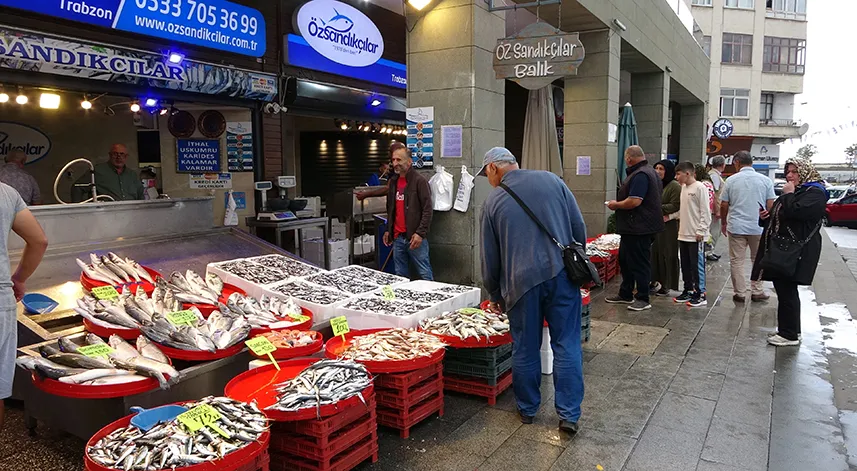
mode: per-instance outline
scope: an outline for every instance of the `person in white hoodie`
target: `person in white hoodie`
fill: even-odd
[[[685,303],[693,308],[707,305],[705,294],[701,292],[700,287],[699,261],[704,242],[709,236],[709,227],[711,223],[711,215],[708,190],[705,185],[695,179],[696,170],[691,162],[681,162],[676,167],[676,179],[682,186],[679,221],[680,220],[678,237],[684,290],[682,294],[673,300],[677,303]]]

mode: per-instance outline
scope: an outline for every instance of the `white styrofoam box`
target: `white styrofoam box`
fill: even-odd
[[[251,370],[261,367],[266,366],[271,364],[271,362],[267,360],[256,359],[251,361],[250,361],[248,365],[248,369]]]
[[[551,350],[550,341],[550,336],[549,327],[544,325],[543,330],[543,341],[541,347],[541,351],[544,351]]]
[[[548,350],[540,350],[541,362],[541,371],[543,375],[551,375],[553,371],[553,365],[554,355],[552,350],[548,349]]]
[[[457,294],[455,293],[447,293],[455,295],[452,302],[449,310],[455,310],[463,308],[476,307],[480,304],[481,298],[481,289],[474,287],[466,287],[470,289],[465,292]],[[399,287],[421,291],[446,292],[441,290],[453,286],[458,286],[438,282],[422,280],[409,282]]]
[[[341,268],[348,266],[349,262],[348,258],[346,257],[344,258],[334,259],[330,259],[329,262],[329,267],[332,271],[333,270]]]
[[[330,219],[330,237],[334,239],[347,239],[347,232],[345,223],[341,223],[336,219]]]
[[[427,318],[436,317],[445,312],[448,312],[454,310],[452,307],[454,300],[454,296],[450,296],[444,300],[424,303],[431,306]],[[383,298],[383,288],[365,294],[374,297]],[[437,293],[429,291],[417,290],[410,290],[433,295],[443,295],[446,293]],[[421,301],[414,301],[410,299],[400,298],[397,296],[395,299],[399,301],[410,302],[415,302],[422,303]],[[404,289],[400,286],[393,287],[394,294],[398,291]]]
[[[330,269],[339,268],[348,264],[350,246],[348,240],[329,239],[327,246],[330,264]],[[320,266],[324,265],[324,244],[321,238],[318,239],[304,240],[302,248],[304,258]]]
[[[302,229],[302,238],[304,241],[323,238],[323,230],[320,228],[308,228],[306,229]]]
[[[219,267],[221,265],[232,262],[241,262],[247,259],[236,259],[227,261],[212,263],[208,264],[206,268],[206,274],[211,273],[218,275],[225,284],[230,284],[242,290],[248,295],[258,299],[261,295],[263,291],[263,287],[224,270]]]
[[[305,197],[301,196],[293,199],[296,200],[307,200],[307,205],[303,211],[311,211],[314,217],[321,217],[321,198],[317,196],[313,197]]]
[[[340,304],[336,309],[336,316],[346,316],[349,326],[353,330],[358,330],[380,328],[404,328],[408,329],[418,327],[421,320],[431,316],[432,308],[418,309],[422,305],[400,301],[391,301],[392,303],[403,306],[403,310],[416,310],[413,314],[402,316],[389,315],[346,308],[349,301]],[[365,294],[360,297],[367,297]]]
[[[352,296],[342,292],[303,281],[291,281],[278,284],[265,288],[264,293],[269,296],[285,300],[290,294],[278,290],[279,287],[293,283],[320,290],[338,298],[338,300],[330,304],[318,304],[291,294],[296,303],[300,306],[309,310],[313,313],[314,317],[313,321],[316,325],[336,316],[336,308],[341,305],[347,302]]]
[[[371,235],[365,234],[354,239],[354,255],[361,255],[375,252],[375,238]]]
[[[380,286],[390,285],[394,287],[402,285],[409,282],[408,279],[370,268],[364,267],[360,265],[352,265],[334,271],[345,272],[365,282]]]
[[[305,263],[292,256],[280,254],[271,254],[267,255],[244,259],[245,261],[256,263],[277,271],[284,275],[284,278],[291,279],[317,274],[325,271],[323,268]]]

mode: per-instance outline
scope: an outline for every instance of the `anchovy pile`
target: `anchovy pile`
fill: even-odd
[[[408,279],[358,265],[351,265],[332,271],[336,273],[359,279],[368,283],[371,283],[379,286],[394,285],[408,282]]]
[[[170,322],[165,315],[155,314],[150,323],[141,325],[140,329],[147,337],[160,344],[183,350],[216,352],[233,346],[245,340],[249,334],[251,327],[244,317],[231,311],[226,306],[219,304],[219,310],[215,310],[206,320],[194,305],[189,309],[196,314],[197,320],[191,325],[185,325],[177,326]]]
[[[223,397],[208,397],[199,401],[183,404],[187,409],[206,404],[217,410],[221,417],[214,425],[228,436],[228,439],[207,426],[195,433],[191,432],[176,419],[157,425],[146,432],[131,425],[117,429],[87,448],[86,452],[90,459],[102,466],[118,470],[140,470],[144,471],[172,469],[217,460],[258,440],[261,434],[267,430],[267,419],[255,404],[248,404]]]
[[[326,306],[348,299],[348,295],[339,291],[334,290],[312,285],[298,281],[275,285],[270,288],[274,292],[290,296],[299,300],[315,304]]]
[[[163,390],[179,381],[180,373],[170,365],[168,360],[162,351],[142,337],[137,338],[136,349],[120,337],[113,335],[107,340],[114,351],[106,357],[89,357],[78,353],[79,345],[67,337],[60,337],[56,345],[43,345],[38,349],[42,357],[23,356],[16,359],[16,364],[29,370],[37,372],[41,376],[71,384],[92,385],[106,385],[128,383],[143,380],[150,376],[158,381]],[[87,334],[85,338],[87,345],[105,344],[101,338],[93,334]]]
[[[481,339],[487,337],[505,334],[509,331],[510,327],[508,318],[506,314],[497,314],[478,310],[474,311],[465,309],[445,313],[438,317],[421,320],[420,325],[421,329],[432,334],[457,337],[461,339],[472,338]]]
[[[397,328],[360,336],[356,336],[352,338],[347,348],[340,353],[340,358],[358,361],[373,361],[408,360],[423,356],[429,356],[446,346],[438,337],[413,330]]]
[[[586,255],[590,257],[610,258],[610,253],[601,249],[591,244],[586,246]]]
[[[154,281],[149,273],[140,265],[135,261],[129,258],[122,258],[110,251],[107,255],[99,256],[90,252],[90,265],[79,259],[75,259],[77,263],[88,278],[113,285],[119,285],[127,283],[145,281],[154,283]]]
[[[603,234],[588,244],[598,249],[603,251],[618,250],[621,240],[621,236],[617,234]]]
[[[290,277],[301,277],[310,276],[325,271],[322,269],[299,261],[293,258],[284,255],[275,254],[245,259],[249,262],[261,265],[268,268],[274,269]]]
[[[275,386],[278,395],[277,402],[265,409],[268,410],[293,411],[309,408],[319,408],[323,405],[336,403],[357,395],[366,404],[361,392],[371,384],[371,378],[369,373],[363,365],[353,361],[333,360],[321,360],[307,367],[293,379]]]
[[[372,313],[390,316],[396,316],[403,317],[413,315],[430,308],[430,305],[394,300],[387,300],[375,297],[368,297],[364,298],[352,298],[340,309]]]
[[[252,283],[259,285],[270,285],[284,280],[290,277],[280,271],[260,264],[245,260],[235,260],[212,265],[212,266],[220,270]]]
[[[292,316],[302,315],[302,309],[295,303],[293,298],[289,297],[285,300],[264,295],[258,300],[254,298],[237,293],[233,293],[227,301],[227,306],[230,310],[243,316],[253,328],[266,328],[277,329],[290,327],[303,323]]]
[[[340,291],[354,295],[368,292],[378,289],[377,285],[372,284],[361,281],[350,275],[334,272],[321,273],[307,278],[304,281],[324,287],[332,288]]]
[[[393,288],[392,290],[395,300],[405,301],[433,305],[446,301],[454,297],[452,294],[439,292],[418,291],[401,288]],[[383,297],[383,291],[376,291],[371,294],[377,297]]]
[[[433,291],[437,292],[457,294],[461,294],[468,293],[475,290],[476,288],[470,286],[458,285],[445,285],[433,290]]]
[[[197,273],[192,270],[187,270],[184,275],[178,272],[173,272],[170,276],[169,283],[161,278],[157,279],[157,287],[164,293],[171,291],[176,300],[184,303],[216,305],[223,289],[223,281],[215,274],[208,274],[204,280]],[[152,297],[156,297],[154,291]]]

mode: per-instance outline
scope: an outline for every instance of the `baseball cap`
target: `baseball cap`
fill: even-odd
[[[515,156],[507,149],[503,147],[494,147],[485,154],[483,161],[483,166],[477,175],[478,176],[485,176],[487,167],[489,164],[502,162],[517,163]]]

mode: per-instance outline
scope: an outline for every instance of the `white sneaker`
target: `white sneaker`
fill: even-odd
[[[793,346],[797,346],[800,344],[800,340],[789,340],[777,334],[772,336],[768,337],[767,342],[768,344],[779,347]]]
[[[779,335],[777,334],[779,333],[774,332],[775,333],[771,333],[767,334],[767,336],[768,338]],[[802,334],[799,333],[798,336],[798,340],[802,340]]]

